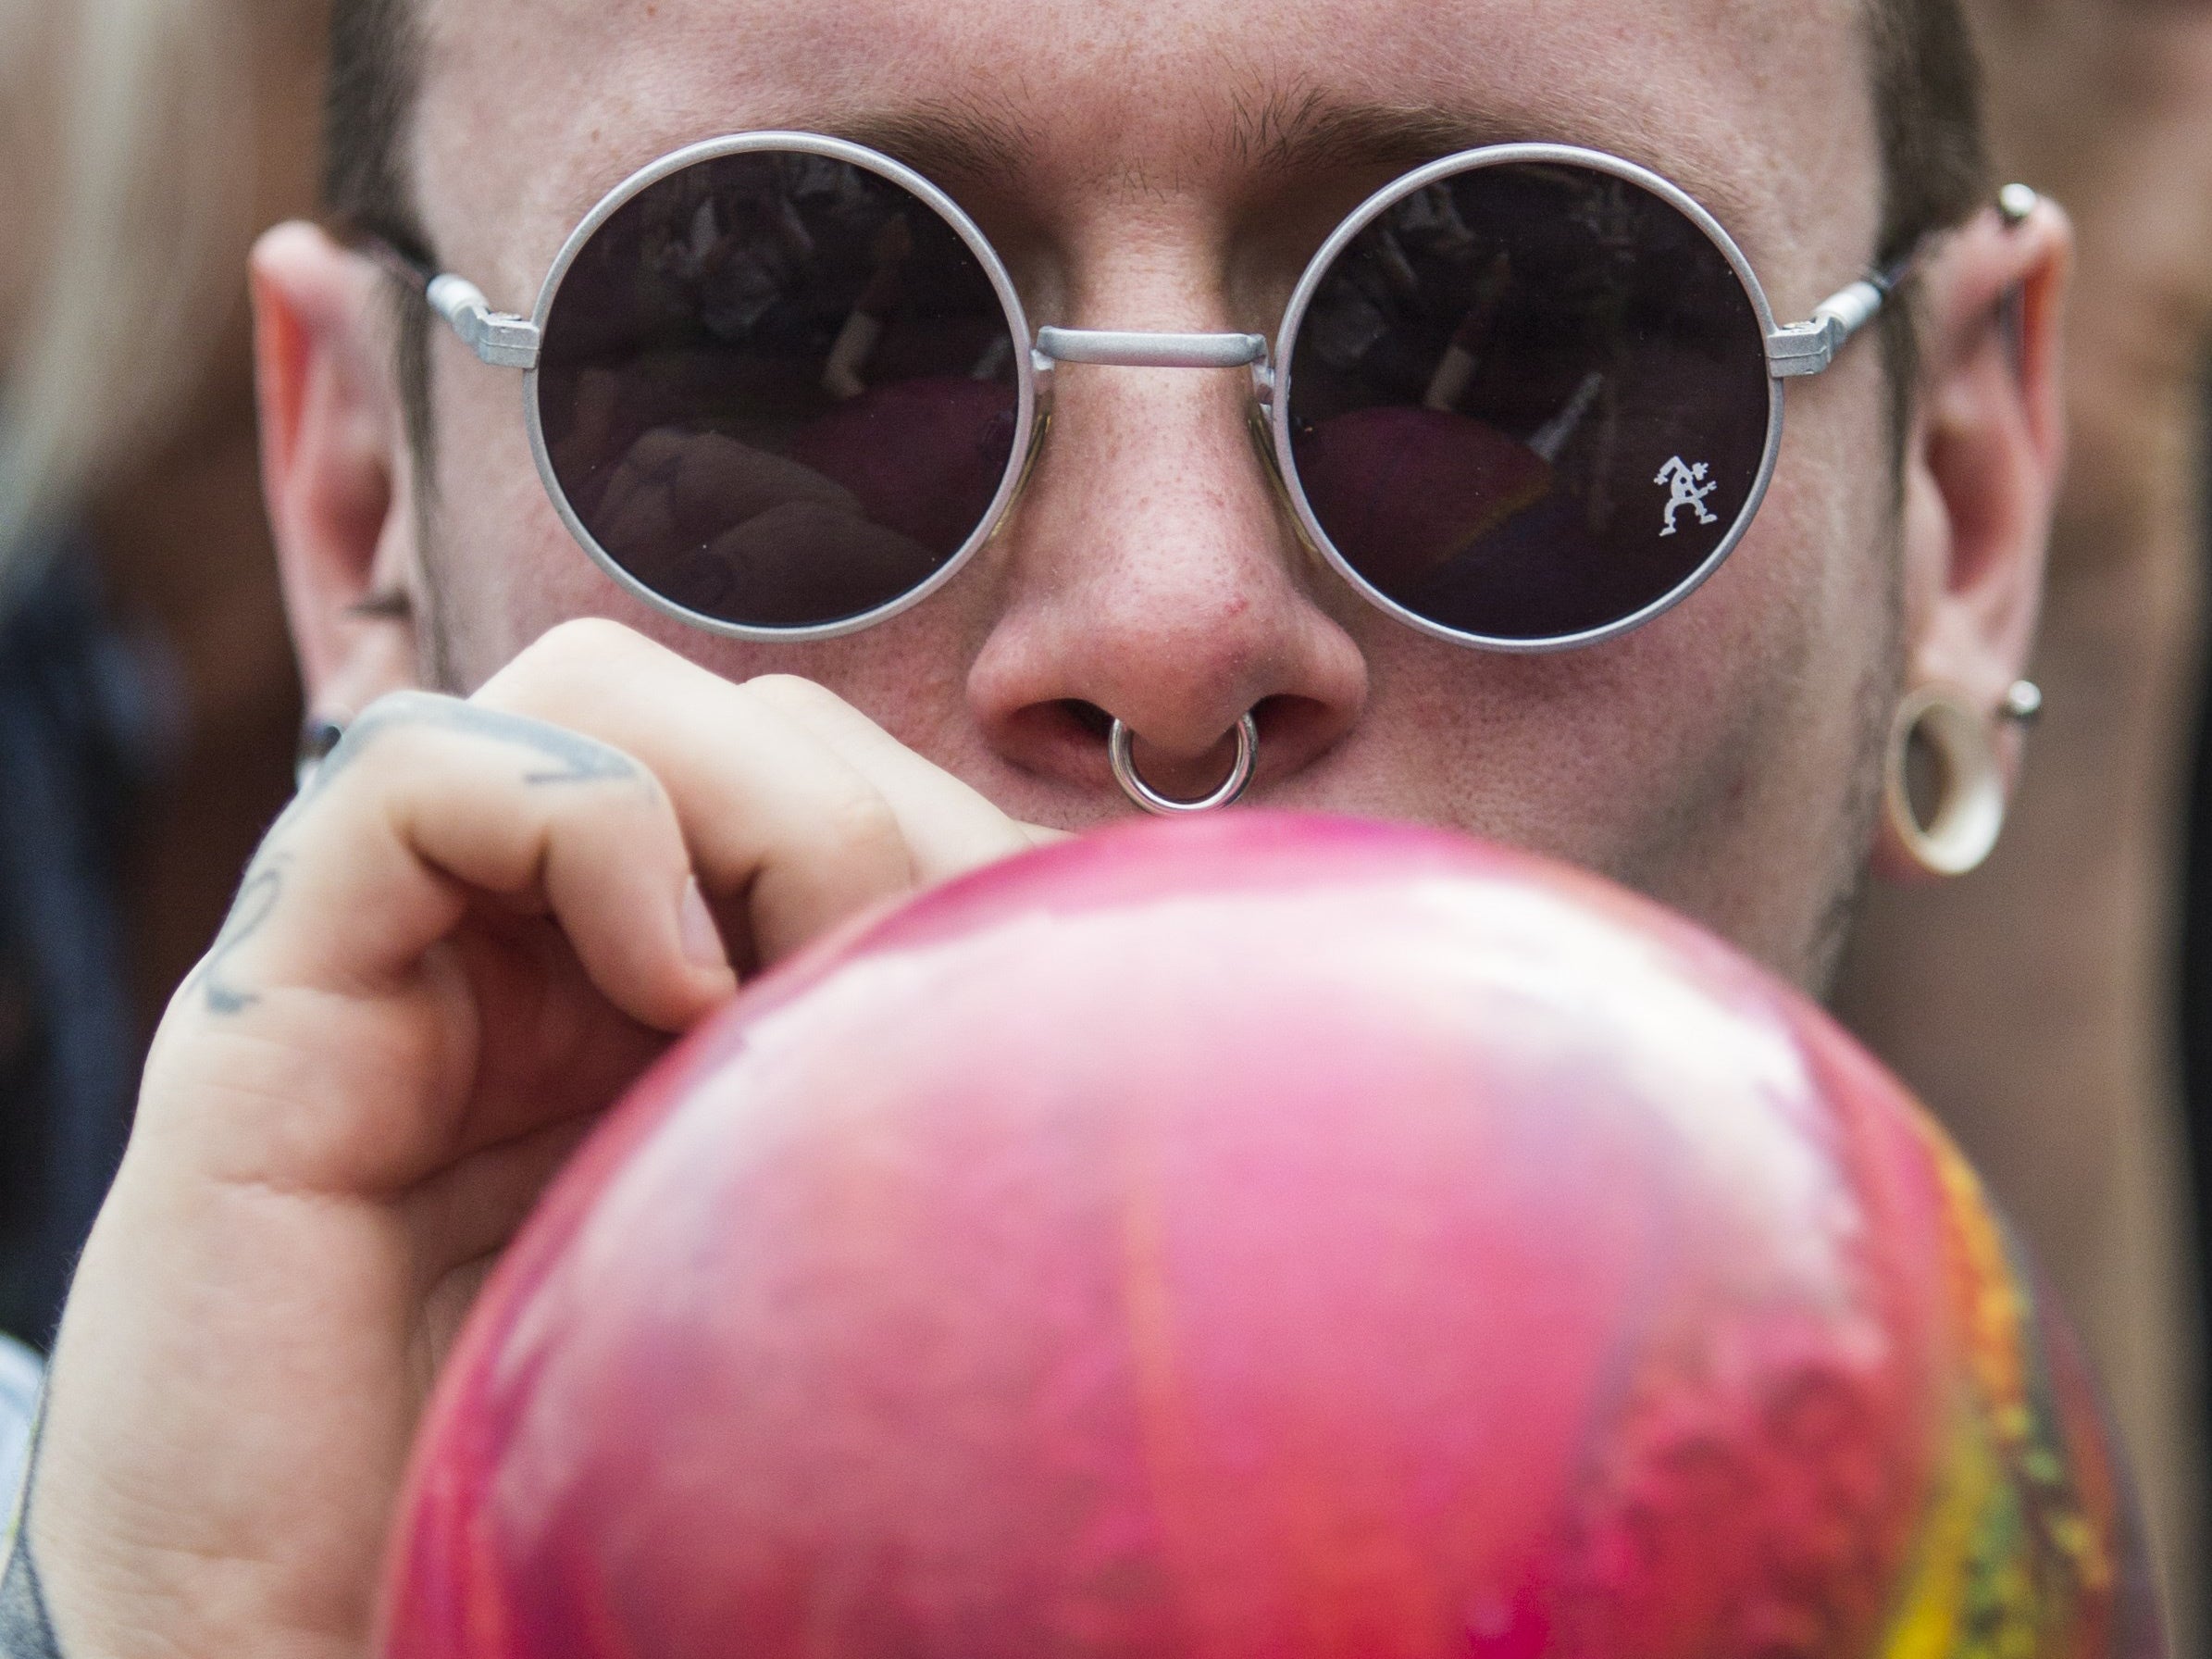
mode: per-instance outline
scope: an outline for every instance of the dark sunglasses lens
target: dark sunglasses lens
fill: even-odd
[[[648,589],[696,613],[744,627],[801,629],[843,622],[878,609],[926,582],[975,536],[1007,475],[1017,442],[1017,349],[1006,310],[979,260],[944,216],[898,182],[851,163],[806,152],[775,150],[739,153],[690,165],[641,190],[595,231],[565,273],[545,325],[537,397],[551,465],[571,510],[604,553]]]
[[[1630,181],[1574,165],[1517,163],[1473,168],[1418,190],[1378,215],[1336,258],[1314,292],[1291,349],[1289,413],[1296,473],[1315,519],[1342,557],[1373,587],[1409,610],[1460,633],[1532,643],[1588,632],[1636,616],[1705,568],[1750,503],[1765,453],[1771,397],[1763,331],[1747,291],[1721,249],[1676,206]]]

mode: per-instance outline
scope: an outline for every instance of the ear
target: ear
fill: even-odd
[[[2065,455],[2060,331],[2074,248],[2070,223],[2057,205],[2041,200],[2017,223],[1991,210],[1948,238],[1922,267],[1918,280],[1920,349],[1914,415],[1905,454],[1902,568],[1904,694],[1942,686],[1988,728],[2008,794],[2022,757],[2022,732],[2001,714],[2011,688],[2027,671],[2041,600],[2045,552]],[[1893,879],[1924,874],[1886,828],[1875,853],[1875,871]]]
[[[264,486],[289,620],[311,718],[345,721],[383,693],[418,682],[416,618],[423,614],[407,435],[396,383],[388,277],[315,226],[295,222],[271,229],[255,245],[251,264]]]

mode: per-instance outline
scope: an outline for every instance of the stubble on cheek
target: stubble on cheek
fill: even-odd
[[[1892,717],[1905,669],[1901,510],[1878,546],[1882,584],[1877,648],[1869,654],[1855,696],[1857,740],[1836,848],[1836,865],[1828,880],[1829,902],[1817,925],[1802,982],[1823,1002],[1832,991],[1870,873],[1869,861],[1881,810]]]
[[[1904,562],[1906,522],[1905,454],[1903,441],[1892,423],[1895,366],[1885,356],[1879,382],[1883,428],[1876,439],[1879,474],[1886,485],[1874,510],[1857,523],[1842,526],[1858,554],[1847,568],[1862,572],[1868,590],[1858,603],[1870,631],[1850,688],[1851,724],[1843,789],[1830,843],[1832,859],[1820,890],[1827,901],[1815,917],[1800,982],[1823,1002],[1833,988],[1870,874],[1870,864],[1883,805],[1894,714],[1906,674],[1908,652]]]
[[[1648,792],[1649,808],[1603,863],[1604,872],[1696,918],[1813,994],[1823,992],[1833,973],[1862,885],[1881,799],[1883,751],[1902,665],[1901,524],[1896,514],[1858,509],[1846,493],[1812,480],[1794,503],[1778,495],[1774,532],[1787,543],[1748,543],[1736,555],[1752,559],[1748,590],[1717,588],[1690,602],[1684,618],[1704,637],[1669,643],[1673,667],[1697,661],[1716,667],[1675,680],[1670,694],[1691,724],[1672,744],[1652,743],[1651,770],[1671,773],[1671,783]],[[1785,555],[1784,545],[1828,552]]]

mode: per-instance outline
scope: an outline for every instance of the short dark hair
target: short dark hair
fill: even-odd
[[[1985,136],[1981,64],[1960,0],[1870,0],[1866,19],[1883,192],[1879,264],[1888,266],[1934,232],[1962,224],[1991,198],[1993,182]],[[1900,455],[1913,415],[1919,362],[1914,306],[1908,302],[1889,307],[1883,318],[1883,339],[1891,393],[1893,433]]]
[[[1883,179],[1883,215],[1878,263],[1887,265],[1930,233],[1962,223],[1987,199],[1991,181],[1984,138],[1980,65],[1960,0],[1867,0],[1865,18]],[[421,43],[414,0],[335,0],[326,112],[324,206],[339,222],[376,234],[418,261],[429,257],[405,158],[410,115],[419,78]],[[428,456],[428,308],[409,294],[399,322],[399,371],[406,416],[420,455]],[[1917,360],[1911,306],[1900,304],[1884,316],[1884,344],[1900,440],[1911,413]]]
[[[430,253],[415,200],[412,175],[406,157],[411,116],[419,79],[421,46],[415,0],[334,0],[324,110],[323,204],[326,214],[346,232],[376,236],[416,263],[430,264]],[[402,288],[396,291],[397,368],[403,405],[422,487],[429,487],[430,415],[428,366],[430,312],[413,290]]]
[[[1985,143],[1980,61],[1960,0],[1870,0],[1867,20],[1874,101],[1883,179],[1883,263],[1888,263],[1930,233],[1961,224],[1989,199],[1992,182]]]

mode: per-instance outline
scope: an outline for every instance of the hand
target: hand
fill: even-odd
[[[69,1654],[360,1654],[389,1520],[419,1411],[471,1298],[547,1180],[602,1111],[668,1042],[733,993],[739,966],[770,965],[858,911],[1041,839],[815,686],[786,679],[731,685],[611,623],[557,629],[467,701],[406,692],[366,712],[265,842],[218,942],[174,1000],[154,1042],[130,1150],[80,1269],[56,1356],[29,1528],[58,1636]]]

